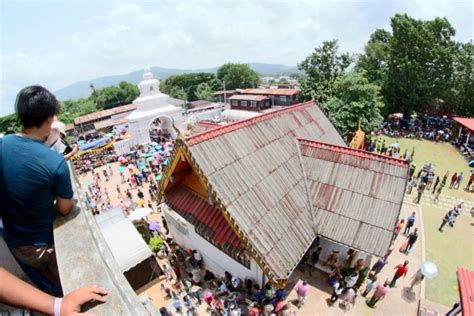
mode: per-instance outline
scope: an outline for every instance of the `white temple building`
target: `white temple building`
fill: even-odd
[[[185,121],[183,115],[183,109],[180,105],[185,101],[172,98],[165,94],[160,92],[159,87],[159,80],[155,79],[149,68],[144,70],[143,80],[138,85],[140,92],[139,97],[132,102],[138,108],[125,118],[129,126],[130,139],[115,143],[115,149],[118,155],[127,154],[134,145],[150,142],[150,133],[149,135],[150,125],[158,118],[162,129],[174,136],[178,135],[175,129],[184,130],[185,126]]]

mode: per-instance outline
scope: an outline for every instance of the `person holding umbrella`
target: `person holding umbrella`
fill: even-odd
[[[413,287],[419,284],[423,281],[425,277],[422,272],[420,267],[420,269],[413,275],[412,280],[408,289],[408,291],[413,292]]]

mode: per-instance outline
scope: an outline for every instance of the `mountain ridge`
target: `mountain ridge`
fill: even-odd
[[[87,80],[75,82],[53,92],[59,100],[75,99],[87,97],[89,96],[91,92],[90,85],[93,84],[95,88],[99,89],[105,87],[105,86],[116,85],[121,81],[127,81],[134,84],[138,84],[142,80],[143,70],[136,70],[129,73],[117,75],[103,76]],[[268,75],[278,75],[292,73],[298,73],[299,71],[296,66],[291,66],[279,64],[259,63],[247,63],[251,68],[263,76]],[[215,67],[198,69],[188,69],[166,68],[158,66],[149,67],[155,78],[162,80],[167,78],[172,75],[201,72],[205,72],[216,73],[219,67]]]

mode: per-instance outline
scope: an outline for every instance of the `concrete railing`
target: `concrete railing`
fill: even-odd
[[[142,304],[139,298],[135,293],[122,273],[97,224],[92,214],[87,208],[85,195],[72,168],[70,167],[72,182],[76,204],[73,211],[67,217],[60,217],[55,221],[54,235],[57,258],[61,281],[64,294],[86,285],[95,285],[108,290],[107,303],[84,306],[96,315],[158,315],[157,311],[151,303]]]

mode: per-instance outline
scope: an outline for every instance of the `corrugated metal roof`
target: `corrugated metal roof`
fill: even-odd
[[[194,225],[195,229],[205,238],[218,246],[230,255],[237,258],[247,257],[239,239],[220,211],[200,195],[183,186],[177,186],[166,193],[166,203],[171,207],[179,214],[189,222]]]
[[[474,131],[474,118],[455,117],[454,117],[453,119],[463,126],[471,131]]]
[[[312,101],[262,115],[257,117],[227,125],[189,137],[186,143],[190,153],[207,178],[211,186],[236,224],[260,257],[264,259],[266,264],[276,279],[286,279],[298,263],[315,237],[315,233],[311,225],[309,200],[304,185],[303,171],[298,154],[296,137],[309,137],[313,139],[327,139],[332,143],[344,146],[344,141],[317,105]]]
[[[105,128],[113,126],[127,123],[127,120],[124,118],[120,119],[108,119],[103,121],[99,121],[94,123],[94,128],[95,130],[99,130]]]
[[[262,95],[253,95],[239,94],[238,95],[234,95],[228,99],[231,100],[242,100],[257,101],[261,101],[267,99],[269,99],[268,96]]]
[[[464,268],[458,267],[457,271],[457,275],[460,294],[462,307],[462,315],[474,315],[474,272]]]
[[[285,88],[277,89],[272,88],[266,89],[260,89],[256,88],[258,89],[246,89],[241,92],[244,94],[248,94],[269,95],[284,95],[289,96],[294,95],[299,93],[299,90],[295,89],[283,89]]]
[[[96,112],[82,116],[78,117],[79,118],[74,119],[74,124],[76,125],[102,118],[107,117],[121,113],[132,111],[136,109],[136,105],[132,104],[128,104],[128,105],[121,106],[113,108],[106,110]]]
[[[315,229],[320,235],[360,250],[379,256],[385,255],[393,239],[393,231],[397,222],[401,208],[408,174],[408,163],[402,160],[366,152],[360,150],[305,140],[300,140],[301,151],[309,187],[311,201],[313,205]]]

